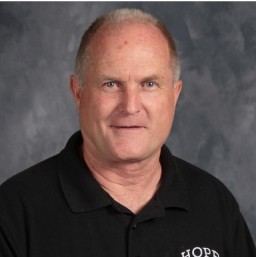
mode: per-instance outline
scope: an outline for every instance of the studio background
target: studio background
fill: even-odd
[[[69,76],[72,72],[76,53],[81,37],[86,27],[99,15],[119,7],[133,7],[140,8],[153,14],[166,24],[175,39],[181,59],[182,69],[183,90],[177,108],[175,120],[172,131],[167,143],[174,154],[206,170],[221,180],[230,189],[237,199],[255,240],[256,236],[256,196],[255,192],[256,180],[256,74],[256,3],[250,2],[207,3],[203,2],[136,2],[97,2],[59,3],[49,2],[41,3],[0,3],[0,124],[1,128],[0,143],[2,148],[0,158],[0,183],[20,171],[59,152],[73,132],[79,127],[75,106],[68,87]]]

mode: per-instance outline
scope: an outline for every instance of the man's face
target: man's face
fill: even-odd
[[[101,28],[91,41],[90,56],[90,64],[85,73],[84,87],[80,89],[76,79],[71,80],[71,87],[77,103],[80,119],[81,129],[84,141],[84,149],[100,161],[127,162],[141,161],[150,158],[159,153],[161,148],[169,134],[173,120],[176,103],[181,89],[181,80],[173,86],[173,78],[170,66],[170,56],[167,41],[158,29],[151,25],[139,24],[127,24],[117,29]]]

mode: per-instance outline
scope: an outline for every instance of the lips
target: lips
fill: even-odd
[[[111,125],[110,127],[114,129],[121,130],[129,130],[144,129],[145,127],[146,126],[139,125]]]
[[[145,128],[144,126],[133,125],[127,126],[113,125],[111,125],[112,128],[123,129],[132,129]]]

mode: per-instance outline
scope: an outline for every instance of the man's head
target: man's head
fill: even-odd
[[[158,28],[166,39],[169,45],[170,54],[171,58],[170,63],[170,68],[172,69],[173,73],[174,82],[178,81],[180,74],[180,64],[179,59],[173,38],[165,26],[158,20],[153,16],[138,9],[117,9],[105,15],[98,17],[89,27],[85,32],[81,40],[79,49],[76,57],[75,74],[80,81],[82,87],[84,80],[84,69],[90,65],[90,46],[91,40],[98,31],[102,28],[112,27],[112,29],[117,28],[125,24],[134,24],[139,23],[146,24],[150,24]]]
[[[173,65],[177,63],[175,55],[170,50],[170,44],[162,30],[154,24],[143,19],[143,22],[135,18],[132,23],[132,15],[127,23],[127,14],[117,23],[110,22],[103,24],[98,20],[99,26],[93,25],[88,29],[93,31],[87,40],[86,47],[79,51],[78,57],[82,63],[84,58],[88,63],[78,66],[77,71],[81,76],[80,80],[75,76],[71,76],[71,88],[77,104],[84,143],[84,150],[85,154],[102,162],[110,161],[115,162],[136,162],[147,159],[157,155],[169,134],[173,120],[175,108],[181,88],[181,82],[174,78]],[[114,16],[118,13],[129,12],[120,10],[113,13]],[[147,19],[152,20],[150,16],[143,14]],[[83,86],[79,85],[81,77],[83,81]],[[84,50],[87,55],[82,54]]]

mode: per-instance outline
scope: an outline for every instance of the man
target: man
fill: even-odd
[[[164,144],[172,125],[175,108],[182,86],[179,76],[179,61],[173,40],[165,28],[153,17],[139,10],[121,9],[97,19],[84,34],[78,51],[75,74],[70,78],[70,85],[77,107],[80,119],[81,131],[73,135],[61,153],[15,176],[1,186],[0,193],[0,256],[39,257],[81,257],[122,256],[143,257],[255,257],[256,253],[251,237],[235,200],[226,188],[216,179],[199,169],[173,156]]]

